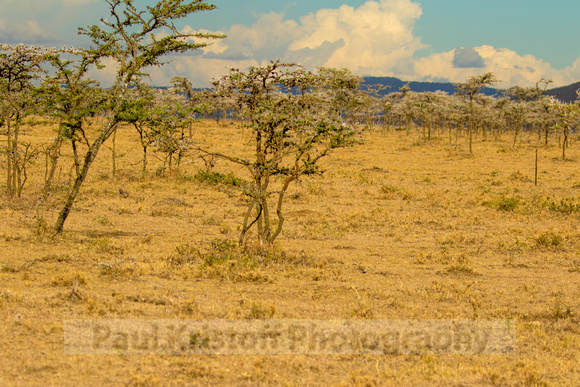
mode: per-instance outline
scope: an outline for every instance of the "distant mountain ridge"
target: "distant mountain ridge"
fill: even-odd
[[[567,103],[574,102],[578,97],[576,91],[580,89],[580,81],[570,85],[552,89],[546,91],[544,94],[553,96],[559,100]]]
[[[423,92],[427,92],[444,91],[451,95],[457,92],[457,88],[450,82],[445,83],[439,82],[418,82],[412,81],[408,83],[411,91],[420,93]],[[405,82],[397,78],[391,77],[364,77],[363,80],[362,86],[371,86],[381,84],[385,86],[390,86],[390,88],[380,93],[382,95],[386,95],[394,92],[398,92],[407,82]],[[495,96],[501,94],[500,90],[493,88],[485,88],[482,90],[485,95]]]
[[[407,83],[395,77],[372,77],[368,76],[363,78],[362,86],[363,90],[367,86],[381,85],[390,87],[389,89],[381,91],[379,94],[384,96],[398,91]],[[422,82],[410,81],[409,86],[411,91],[420,93],[423,92],[429,92],[442,91],[452,95],[457,92],[457,88],[450,82]],[[580,81],[570,85],[546,90],[544,94],[553,96],[560,101],[566,103],[574,102],[577,98],[576,90],[580,90]],[[503,90],[494,88],[485,88],[481,91],[486,95],[498,97],[503,95]],[[170,88],[167,86],[157,86],[154,88],[165,89]],[[209,90],[209,88],[195,88],[195,90]]]
[[[445,83],[439,82],[413,82],[408,82],[411,91],[418,92],[425,92],[444,91],[451,95],[457,92],[457,88],[450,82]],[[397,78],[391,77],[365,77],[362,84],[364,88],[365,85],[371,86],[381,84],[385,86],[390,86],[390,88],[380,93],[382,95],[386,95],[397,91],[407,83]],[[568,103],[573,102],[577,99],[576,90],[580,89],[580,82],[566,86],[547,90],[544,94],[553,96],[562,102]],[[482,90],[485,95],[496,96],[501,96],[503,91],[493,88],[486,88]]]

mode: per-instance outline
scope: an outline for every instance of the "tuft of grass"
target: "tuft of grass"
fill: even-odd
[[[216,172],[207,172],[200,170],[192,177],[198,181],[207,183],[213,185],[219,185],[217,184],[236,186],[242,186],[245,182],[244,180],[236,177],[233,173],[223,174]]]
[[[578,203],[578,199],[574,197],[567,197],[563,198],[559,201],[549,196],[543,201],[543,206],[554,212],[558,212],[568,214],[573,213],[580,212],[580,203]]]
[[[560,245],[562,241],[562,237],[558,234],[550,231],[551,232],[545,232],[541,234],[537,237],[535,239],[537,247],[541,247],[546,248],[556,247],[560,246]]]
[[[93,220],[102,225],[108,226],[112,226],[114,224],[105,216],[98,216],[93,219]]]
[[[380,189],[381,193],[389,195],[392,194],[399,192],[399,188],[393,185],[384,185],[380,187]]]
[[[221,226],[223,223],[223,221],[212,215],[212,216],[209,217],[202,220],[202,224],[204,225],[213,226]]]
[[[41,216],[35,216],[35,220],[33,228],[33,234],[38,237],[41,237],[45,235],[50,234],[51,230],[51,229],[47,221]]]
[[[501,195],[503,196],[499,199],[497,206],[498,210],[508,212],[512,212],[517,209],[518,206],[520,202],[520,197],[517,196],[513,197],[506,197],[505,195]]]
[[[233,260],[239,257],[237,244],[234,242],[227,239],[222,241],[218,239],[211,243],[212,248],[204,257],[204,261],[202,266],[207,267],[212,267],[218,265],[222,265],[231,260]]]
[[[481,274],[476,273],[474,269],[467,265],[463,264],[455,264],[457,265],[452,265],[447,268],[447,272],[451,274],[456,274],[474,276],[478,276]]]
[[[194,263],[200,256],[200,252],[197,248],[187,243],[177,246],[172,254],[168,257],[166,259],[169,264],[178,266],[181,265]]]
[[[96,238],[89,243],[90,247],[94,248],[97,253],[101,254],[122,255],[125,250],[122,246],[118,246],[113,243],[107,238]]]
[[[532,180],[526,176],[524,175],[518,170],[510,175],[508,178],[509,179],[513,181],[527,182],[531,182]]]
[[[569,318],[574,316],[574,313],[569,305],[564,305],[560,300],[556,300],[552,309],[549,313],[548,311],[548,317],[549,317],[556,320]]]
[[[350,318],[367,319],[373,319],[375,314],[374,313],[371,308],[367,305],[367,303],[361,300],[359,300],[355,307],[350,311],[349,316]]]
[[[75,272],[72,276],[58,275],[52,279],[50,285],[57,287],[65,287],[72,286],[76,281],[81,285],[86,285],[86,279],[83,274]]]
[[[276,311],[276,307],[273,305],[265,306],[258,302],[252,302],[249,306],[246,316],[245,315],[246,319],[267,319],[271,318],[275,315]]]

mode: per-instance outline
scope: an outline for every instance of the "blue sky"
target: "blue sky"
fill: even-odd
[[[151,71],[151,84],[166,85],[173,75],[187,76],[198,86],[207,86],[210,79],[226,72],[226,68],[256,66],[277,58],[298,62],[308,66],[347,67],[359,75],[394,76],[404,80],[461,82],[469,76],[491,71],[502,81],[502,88],[513,85],[530,86],[543,77],[553,80],[556,87],[580,81],[580,42],[576,33],[580,8],[580,0],[384,0],[306,0],[283,1],[261,0],[214,0],[217,10],[195,14],[179,23],[179,28],[226,33],[228,38],[217,42],[202,52],[175,57],[171,63]],[[76,34],[77,27],[98,23],[99,18],[108,15],[105,0],[0,0],[0,43],[24,43],[53,46],[71,45],[80,46],[88,42]],[[105,82],[112,72],[110,68],[94,76]],[[151,0],[136,1],[151,4]]]

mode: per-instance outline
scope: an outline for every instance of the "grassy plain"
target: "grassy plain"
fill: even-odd
[[[511,147],[511,136],[474,142],[474,157],[467,155],[465,139],[460,138],[458,148],[443,137],[428,142],[402,131],[371,130],[362,135],[363,145],[338,150],[323,162],[327,173],[309,178],[292,187],[286,203],[287,223],[275,249],[266,253],[250,248],[247,254],[233,247],[246,207],[238,187],[201,181],[194,176],[205,164],[192,154],[177,171],[155,174],[159,162],[152,160],[149,174],[140,173],[138,139],[130,127],[122,127],[117,136],[118,174],[111,178],[111,150],[103,148],[60,236],[51,236],[48,230],[56,218],[68,179],[71,158],[65,154],[55,190],[47,202],[39,198],[45,166],[40,158],[29,172],[31,179],[21,200],[0,197],[0,384],[5,385],[495,385],[580,385],[580,232],[580,175],[577,144],[571,147],[568,160],[561,160],[557,143],[539,149],[538,186],[534,186],[535,135],[524,135],[515,149]],[[64,319],[514,319],[517,323],[517,353],[505,355],[178,355],[64,355],[63,333]],[[251,153],[248,131],[204,121],[194,127],[194,140],[230,152]],[[52,133],[44,127],[29,129],[23,139],[47,144]],[[212,171],[247,179],[246,172],[220,160]]]

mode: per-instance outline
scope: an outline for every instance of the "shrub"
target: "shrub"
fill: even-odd
[[[564,198],[558,201],[548,196],[544,202],[544,206],[548,208],[551,211],[556,212],[567,213],[580,212],[580,203],[576,203],[577,199],[574,197],[568,198]]]
[[[244,184],[244,179],[236,178],[233,173],[226,174],[222,174],[217,172],[207,172],[200,170],[194,177],[194,179],[199,181],[208,183],[214,185],[222,184],[225,185],[240,186]]]
[[[560,245],[562,241],[562,237],[554,232],[544,232],[536,238],[535,239],[536,243],[538,247],[556,247]]]
[[[518,206],[520,201],[520,197],[510,197],[502,196],[499,201],[498,204],[498,210],[510,212],[515,210]]]

